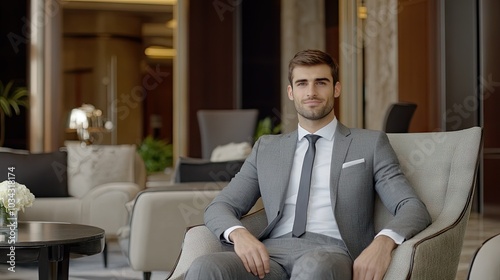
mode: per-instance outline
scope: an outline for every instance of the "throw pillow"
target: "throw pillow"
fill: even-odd
[[[67,153],[63,151],[58,151],[50,153],[45,153],[31,154],[23,152],[12,151],[10,152],[0,152],[0,182],[8,179],[8,168],[14,167],[13,173],[17,182],[24,185],[33,193],[35,197],[68,197],[67,178]]]
[[[251,152],[252,147],[251,147],[250,143],[246,142],[242,142],[240,143],[231,143],[224,145],[218,146],[212,151],[210,161],[215,162],[233,161],[238,160],[244,160]]]
[[[77,197],[82,197],[89,191],[95,187],[102,184],[114,182],[134,182],[134,162],[136,150],[135,145],[93,145],[83,146],[79,143],[66,142],[68,153],[68,190],[70,195]]]

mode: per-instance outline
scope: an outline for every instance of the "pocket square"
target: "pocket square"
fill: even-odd
[[[343,163],[342,168],[345,168],[365,162],[364,158],[360,159],[359,159]]]

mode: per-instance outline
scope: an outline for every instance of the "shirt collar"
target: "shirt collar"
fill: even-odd
[[[335,130],[336,130],[338,121],[337,122],[336,116],[332,121],[322,128],[313,134],[318,135],[325,139],[329,141],[332,141],[334,136]],[[298,123],[298,141],[299,141],[306,135],[311,133],[309,132],[303,128]]]

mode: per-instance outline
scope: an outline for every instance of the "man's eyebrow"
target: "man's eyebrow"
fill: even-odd
[[[317,81],[326,81],[330,82],[330,79],[326,78],[318,78],[314,80]]]
[[[307,82],[307,79],[300,79],[298,80],[297,80],[293,83],[297,84],[303,82]]]
[[[329,79],[325,77],[321,78],[317,78],[313,80],[316,82],[321,81],[325,81],[330,82],[330,79]],[[308,80],[306,79],[299,79],[295,81],[294,84],[296,84],[304,82],[308,82]]]
[[[316,82],[330,82],[330,79],[326,78],[317,78],[313,80]],[[296,84],[300,83],[307,82],[307,79],[298,79],[300,80],[296,80],[295,83]]]

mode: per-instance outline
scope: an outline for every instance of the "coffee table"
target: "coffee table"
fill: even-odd
[[[94,255],[102,252],[105,242],[105,233],[103,229],[91,226],[78,224],[50,222],[33,222],[19,222],[17,233],[17,241],[13,244],[9,244],[7,239],[0,243],[0,262],[5,264],[12,260],[12,247],[14,248],[15,256],[15,264],[22,263],[38,262],[38,272],[40,280],[64,280],[68,279],[69,269],[69,259],[77,257]]]

